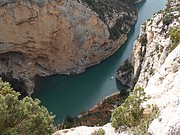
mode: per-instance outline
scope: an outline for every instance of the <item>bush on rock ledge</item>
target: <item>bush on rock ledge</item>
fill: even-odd
[[[144,109],[141,104],[149,98],[150,97],[146,97],[145,94],[144,89],[139,87],[140,88],[136,88],[133,92],[125,101],[122,105],[116,108],[112,114],[112,126],[117,129],[121,126],[125,126],[127,128],[131,128],[131,131],[133,131],[133,133],[138,135],[142,134],[143,135],[147,132],[149,125],[153,119],[157,116],[158,112],[158,111],[157,107],[153,105],[149,105],[148,109],[149,110],[145,112]]]

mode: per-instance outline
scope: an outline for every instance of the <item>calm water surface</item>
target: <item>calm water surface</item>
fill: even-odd
[[[40,77],[36,79],[35,97],[39,98],[44,106],[48,108],[49,111],[53,112],[56,116],[56,122],[60,122],[68,115],[74,116],[85,110],[87,110],[91,108],[105,97],[122,89],[124,86],[118,82],[114,79],[111,79],[112,75],[115,78],[118,67],[122,64],[124,60],[130,57],[133,47],[133,43],[137,37],[139,32],[140,26],[143,22],[152,16],[152,14],[164,8],[166,0],[147,0],[144,4],[138,5],[139,12],[139,16],[137,21],[135,25],[131,30],[128,36],[128,39],[115,54],[99,64],[89,68],[83,73],[79,75],[74,75],[70,76],[64,75],[56,75],[48,77],[43,77],[45,78]]]

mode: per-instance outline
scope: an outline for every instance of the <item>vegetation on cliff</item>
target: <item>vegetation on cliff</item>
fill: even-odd
[[[131,95],[127,98],[123,104],[115,109],[112,114],[112,126],[117,129],[121,126],[125,126],[125,128],[133,128],[130,130],[133,130],[134,134],[138,134],[137,135],[141,134],[143,135],[147,133],[148,127],[150,123],[157,115],[158,109],[154,106],[149,106],[149,111],[145,113],[144,110],[145,109],[141,104],[149,98],[145,96],[145,94],[144,89],[139,87],[140,88],[136,88]]]
[[[118,1],[110,0],[81,0],[85,3],[94,11],[98,14],[100,19],[101,19],[107,26],[109,22],[111,22],[115,24],[111,27],[110,25],[109,29],[110,35],[110,39],[116,40],[117,39],[118,39],[121,34],[127,34],[129,27],[125,27],[125,25],[133,25],[130,23],[137,14],[135,6],[134,7],[135,0],[116,0]],[[115,21],[117,23],[114,23]]]
[[[177,49],[178,51],[180,41],[179,18],[179,5],[177,0],[169,0],[166,6],[165,10],[161,11],[158,13],[154,14],[152,18],[147,21],[141,26],[140,35],[134,44],[133,54],[131,58],[131,63],[134,68],[134,72],[132,75],[132,79],[136,77],[135,87],[140,86],[145,88],[146,95],[150,95],[152,97],[146,102],[147,98],[142,88],[135,89],[129,97],[125,101],[120,107],[116,108],[112,114],[112,126],[118,129],[122,130],[122,127],[124,127],[131,132],[136,135],[153,134],[175,134],[179,133],[177,125],[173,125],[173,123],[179,123],[175,115],[173,118],[166,119],[166,113],[163,118],[161,117],[165,110],[170,112],[171,109],[173,110],[170,114],[175,110],[179,100],[178,91],[176,84],[180,80],[175,78],[179,78],[178,73],[179,62],[178,59],[179,55]],[[157,105],[158,106],[161,116],[154,120],[158,113]],[[146,104],[157,104],[150,106],[143,106]],[[119,70],[127,69],[124,63],[124,68]],[[151,124],[152,121],[157,124]],[[167,120],[171,119],[170,122]],[[145,101],[144,105],[142,103]],[[153,130],[155,129],[160,131]],[[157,128],[161,128],[160,130]],[[167,108],[169,107],[172,109]]]
[[[0,134],[3,135],[17,135],[15,134],[22,135],[30,135],[34,134],[41,135],[48,135],[52,133],[53,133],[53,120],[54,116],[50,113],[48,111],[45,107],[39,105],[40,101],[37,99],[33,100],[32,98],[28,97],[22,98],[24,99],[19,100],[19,96],[20,96],[19,92],[16,92],[11,88],[9,83],[5,82],[4,82],[0,79],[0,130]]]
[[[170,47],[170,51],[174,50],[179,44],[180,42],[180,30],[176,28],[172,28],[169,30],[169,34],[171,38],[173,43],[172,44],[171,49]]]
[[[101,128],[100,129],[92,133],[91,135],[105,135],[105,131]]]
[[[168,0],[168,4],[166,5],[166,9],[163,11],[161,11],[159,12],[163,14],[163,18],[162,20],[164,27],[165,25],[169,27],[169,26],[173,21],[180,22],[178,21],[180,16],[179,12],[180,10],[180,5],[177,3],[176,2],[175,0],[174,1],[172,0]],[[180,33],[179,26],[170,26],[169,31],[168,29],[168,33],[172,41],[172,44],[170,48],[169,47],[171,53],[177,46],[180,42]],[[171,7],[172,3],[176,3],[177,4],[175,4],[172,6]]]

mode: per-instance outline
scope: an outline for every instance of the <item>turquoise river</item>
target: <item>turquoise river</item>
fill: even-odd
[[[111,78],[116,76],[116,72],[118,68],[123,62],[126,58],[130,57],[133,47],[133,43],[137,37],[140,29],[140,25],[146,21],[149,18],[156,12],[164,8],[165,4],[166,4],[166,0],[147,0],[138,6],[139,13],[137,22],[132,28],[128,36],[128,39],[115,54],[111,56],[107,59],[103,61],[99,64],[88,68],[85,72],[78,75],[73,75],[69,76],[65,75],[55,75],[47,77],[38,77],[36,80],[36,86],[34,96],[40,99],[42,103],[41,104],[48,108],[48,110],[52,112],[56,115],[56,119],[55,119],[58,123],[64,119],[68,115],[73,116],[77,115],[81,112],[87,110],[91,108],[99,102],[105,97],[114,93],[122,89],[123,88],[122,84]]]

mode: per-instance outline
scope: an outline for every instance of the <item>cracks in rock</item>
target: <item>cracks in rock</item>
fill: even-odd
[[[21,25],[25,23],[30,23],[30,24],[38,18],[37,12],[36,11],[36,16],[27,18],[28,19],[23,19],[19,21],[16,22],[16,25]]]

